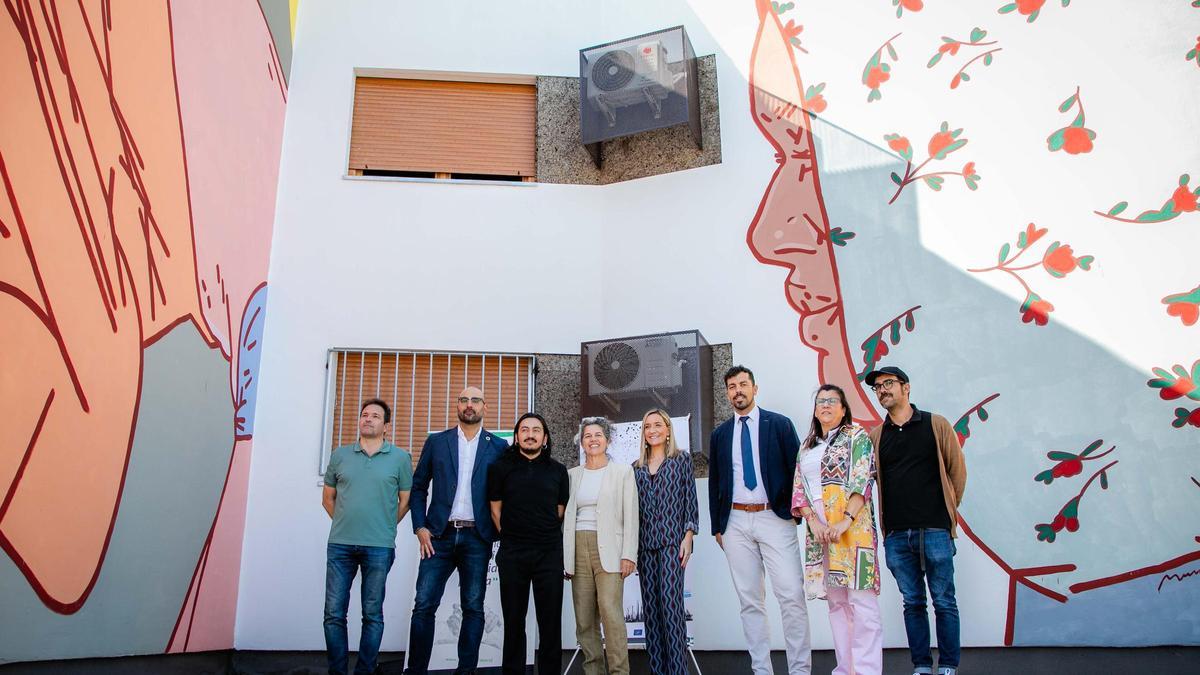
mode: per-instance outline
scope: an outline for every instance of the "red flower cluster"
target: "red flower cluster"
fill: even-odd
[[[1023,308],[1022,322],[1027,323],[1034,323],[1039,326],[1044,326],[1048,323],[1049,315],[1054,309],[1053,304],[1039,298],[1027,303]]]
[[[1052,476],[1055,478],[1061,478],[1074,476],[1081,473],[1083,466],[1083,461],[1078,458],[1075,459],[1065,460],[1058,463],[1052,468]]]
[[[1019,14],[1026,16],[1028,16],[1040,10],[1045,3],[1045,0],[1016,0],[1016,8]]]
[[[877,65],[870,68],[867,75],[866,84],[869,89],[878,89],[881,84],[889,79],[890,75],[882,69],[881,65]]]
[[[1200,318],[1200,305],[1188,302],[1174,302],[1167,305],[1167,313],[1171,316],[1176,316],[1180,318],[1185,326],[1190,326],[1195,325]]]
[[[1071,532],[1076,532],[1079,528],[1079,521],[1077,517],[1066,517],[1060,512],[1053,520],[1050,527],[1056,532],[1061,532],[1064,528]]]
[[[950,131],[941,131],[934,134],[931,138],[928,145],[929,156],[934,157],[947,148],[954,142],[954,134]]]
[[[1075,270],[1080,260],[1073,255],[1073,251],[1070,245],[1064,245],[1056,247],[1051,246],[1044,255],[1042,263],[1047,272],[1056,277],[1063,277]]]
[[[1196,384],[1190,377],[1180,376],[1171,384],[1160,389],[1159,396],[1164,400],[1172,400],[1187,396],[1196,389]]]
[[[1063,149],[1069,154],[1078,154],[1090,152],[1093,148],[1093,143],[1087,129],[1082,127],[1067,127],[1063,133],[1064,142]]]
[[[1189,190],[1187,185],[1181,185],[1176,188],[1171,197],[1173,204],[1174,210],[1179,213],[1197,211],[1197,197],[1193,192]]]

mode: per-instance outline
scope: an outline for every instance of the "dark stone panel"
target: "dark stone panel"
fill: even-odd
[[[576,354],[538,354],[535,381],[535,408],[550,424],[550,434],[553,441],[553,457],[569,467],[578,465],[578,457],[573,440],[580,417],[580,357]]]
[[[733,364],[733,350],[731,342],[711,345],[712,363],[712,388],[713,414],[712,419],[713,427],[720,424],[733,415],[733,409],[725,395],[724,382],[724,374]],[[712,429],[707,429],[704,435],[705,443],[704,452],[695,454],[695,472],[697,478],[703,478],[708,476],[708,452],[707,441]]]
[[[721,144],[715,55],[697,57],[698,82],[703,149],[698,149],[686,124],[646,132],[602,143],[603,168],[598,170],[580,139],[579,79],[575,77],[537,77],[537,181],[545,183],[576,184],[607,184],[721,163]]]

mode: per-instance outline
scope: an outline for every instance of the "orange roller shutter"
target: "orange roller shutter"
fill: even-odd
[[[536,91],[534,85],[461,82],[359,77],[356,84],[349,168],[353,170],[377,170],[534,177],[536,170]]]

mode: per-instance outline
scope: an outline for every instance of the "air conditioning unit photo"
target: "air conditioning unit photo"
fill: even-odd
[[[653,109],[655,119],[661,118],[663,102],[675,87],[675,77],[667,66],[667,50],[660,40],[615,47],[603,53],[592,62],[586,78],[590,103],[602,112],[610,127],[617,124],[617,109],[646,102]]]
[[[680,388],[683,383],[682,367],[676,342],[673,337],[647,337],[591,343],[585,346],[589,377],[588,394],[592,396],[604,395],[619,399],[644,395],[649,391],[655,391]]]

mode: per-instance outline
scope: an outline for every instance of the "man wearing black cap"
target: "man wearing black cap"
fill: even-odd
[[[966,470],[961,446],[951,424],[942,416],[918,409],[908,401],[911,389],[909,378],[900,368],[889,366],[871,372],[864,378],[888,413],[883,423],[869,433],[875,449],[880,493],[879,511],[887,565],[897,583],[903,599],[905,625],[915,674],[934,674],[926,605],[926,583],[934,606],[938,648],[938,675],[956,675],[960,656],[960,625],[953,580],[957,510],[965,488]]]

